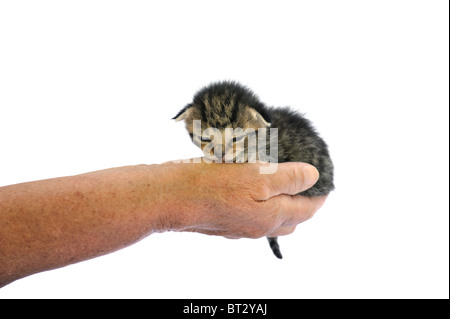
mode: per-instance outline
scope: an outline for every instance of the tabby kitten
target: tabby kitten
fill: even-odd
[[[298,194],[309,197],[326,195],[334,189],[333,178],[333,166],[326,143],[321,139],[309,120],[305,119],[302,115],[286,107],[280,108],[266,107],[252,91],[236,82],[225,81],[212,84],[202,89],[195,94],[193,101],[186,106],[173,118],[177,121],[184,121],[187,129],[194,143],[203,149],[206,156],[210,156],[214,147],[224,151],[227,144],[232,146],[227,149],[235,153],[231,157],[234,162],[242,162],[237,160],[237,144],[243,140],[248,140],[244,147],[244,162],[252,155],[248,152],[250,136],[225,134],[227,128],[235,129],[240,128],[244,131],[248,129],[256,134],[260,133],[262,129],[267,130],[266,149],[269,150],[270,142],[269,128],[278,128],[278,155],[278,162],[305,162],[311,164],[317,168],[321,176],[313,187]],[[269,237],[268,240],[271,248],[276,257],[282,259],[277,237]],[[221,138],[210,138],[203,133],[208,128],[213,128],[222,133]],[[194,134],[196,121],[201,120],[201,135]]]

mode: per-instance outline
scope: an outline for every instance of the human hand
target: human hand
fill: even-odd
[[[166,171],[169,181],[176,181],[176,185],[166,187],[173,190],[173,194],[176,199],[170,200],[175,209],[170,211],[177,213],[171,217],[177,221],[172,223],[171,229],[177,231],[187,231],[198,232],[210,235],[218,235],[230,238],[257,238],[265,236],[272,237],[286,235],[292,233],[298,224],[312,217],[325,201],[327,196],[317,197],[307,197],[295,195],[313,186],[319,178],[319,172],[312,166],[305,163],[278,163],[278,170],[273,174],[261,175],[259,168],[261,163],[252,164],[246,163],[241,164],[173,163],[168,162],[161,165]]]

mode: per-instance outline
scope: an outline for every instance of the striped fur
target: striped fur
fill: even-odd
[[[201,128],[202,132],[208,127],[216,128],[223,132],[227,128],[240,128],[244,130],[248,128],[278,128],[278,162],[304,162],[314,165],[320,173],[319,181],[311,188],[298,195],[313,197],[326,195],[334,189],[333,177],[334,173],[334,168],[329,154],[327,145],[312,126],[311,122],[298,113],[286,107],[282,108],[266,107],[252,91],[236,82],[225,81],[212,84],[202,89],[195,94],[192,103],[188,104],[173,118],[177,121],[184,121],[188,132],[192,138],[193,130],[193,120],[201,120]],[[277,238],[268,238],[270,246],[277,257],[282,259]]]

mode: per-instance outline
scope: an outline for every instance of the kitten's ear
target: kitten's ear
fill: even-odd
[[[270,127],[271,125],[271,120],[267,113],[266,113],[262,111],[258,112],[258,111],[251,107],[248,107],[248,109],[252,117],[263,127]]]
[[[192,104],[188,104],[190,105],[185,106],[176,116],[171,119],[173,119],[177,122],[184,120],[186,120],[190,115],[192,111]]]

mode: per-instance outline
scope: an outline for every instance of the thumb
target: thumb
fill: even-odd
[[[280,163],[276,172],[269,175],[264,175],[267,179],[267,183],[269,187],[269,193],[264,195],[268,198],[261,198],[261,200],[266,200],[274,196],[282,194],[295,195],[308,189],[314,185],[319,180],[319,172],[315,167],[307,163],[293,162],[287,163]]]

